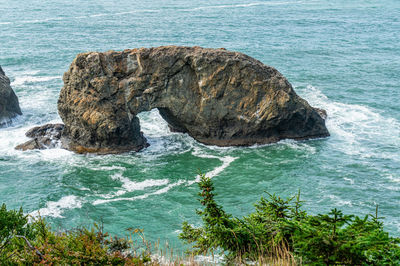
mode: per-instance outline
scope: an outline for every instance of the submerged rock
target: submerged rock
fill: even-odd
[[[10,120],[18,115],[22,115],[17,96],[12,89],[10,85],[10,81],[0,66],[0,126],[3,126],[12,122]]]
[[[61,142],[61,138],[64,128],[64,124],[46,124],[46,125],[35,127],[29,130],[25,134],[26,136],[32,138],[32,139],[26,142],[15,147],[15,149],[19,150],[23,150],[44,149],[53,148],[62,146]]]
[[[79,152],[91,152],[108,153],[132,150],[138,151],[148,145],[141,131],[137,114],[157,108],[172,130],[187,133],[195,139],[205,144],[223,146],[243,146],[276,142],[282,139],[309,139],[329,136],[321,111],[312,107],[303,99],[297,95],[285,77],[274,68],[264,65],[259,61],[241,53],[228,51],[224,49],[208,49],[197,47],[185,47],[168,46],[155,48],[143,48],[123,51],[93,52],[79,54],[64,75],[64,83],[58,102],[58,111],[65,125],[63,133],[64,147]]]

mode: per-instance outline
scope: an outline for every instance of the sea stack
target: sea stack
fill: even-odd
[[[329,136],[321,111],[311,106],[296,94],[288,80],[274,68],[244,54],[223,49],[212,49],[193,47],[166,46],[154,48],[144,48],[120,51],[79,53],[63,77],[64,83],[58,102],[58,111],[65,125],[62,138],[64,147],[77,152],[116,153],[133,150],[137,152],[148,145],[141,131],[137,114],[157,108],[172,130],[188,134],[201,143],[220,146],[244,146],[271,143],[284,139],[302,140]]]
[[[12,89],[10,85],[10,80],[5,74],[3,70],[0,65],[0,127],[11,123],[11,119],[18,115],[22,115],[17,96]]]

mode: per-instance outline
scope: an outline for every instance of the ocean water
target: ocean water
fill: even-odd
[[[7,127],[0,129],[0,200],[10,208],[24,207],[24,212],[47,217],[55,229],[70,228],[102,221],[111,234],[124,234],[127,227],[142,227],[148,240],[168,241],[179,250],[182,246],[177,238],[184,220],[197,225],[201,222],[194,212],[199,206],[196,184],[198,169],[214,179],[218,201],[230,212],[239,217],[253,211],[253,204],[266,191],[284,196],[293,195],[300,188],[306,211],[316,214],[335,208],[361,215],[373,213],[377,203],[386,227],[394,236],[400,237],[400,4],[397,0],[364,1],[324,0],[229,1],[225,0],[194,1],[132,1],[122,4],[116,1],[20,1],[0,0],[0,64],[6,72],[19,99],[23,115]],[[15,146],[27,140],[24,134],[29,128],[46,123],[61,121],[57,112],[57,98],[62,85],[62,76],[78,52],[120,50],[128,48],[161,46],[159,45],[194,45],[240,51],[276,68],[288,78],[299,95],[314,106],[326,109],[328,113],[327,126],[331,134],[329,138],[298,142],[286,140],[276,144],[241,148],[223,148],[201,145],[187,135],[171,132],[156,110],[140,114],[142,129],[152,146],[141,152],[116,155],[78,155],[62,149],[23,152],[14,150]]]

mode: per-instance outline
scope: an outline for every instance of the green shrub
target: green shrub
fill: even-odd
[[[133,247],[133,241],[123,238],[109,238],[107,233],[103,233],[103,230],[96,224],[90,229],[84,227],[64,232],[53,232],[48,224],[41,218],[36,219],[29,223],[27,215],[24,215],[22,208],[18,211],[12,210],[7,210],[4,203],[0,209],[0,265],[28,264],[29,265],[41,263],[43,264],[70,265],[141,265],[151,260],[147,249],[139,255],[133,254],[137,247]]]
[[[255,204],[255,211],[247,216],[242,218],[233,217],[225,212],[214,200],[214,188],[210,179],[201,174],[200,189],[200,201],[204,208],[196,212],[203,220],[203,225],[197,228],[184,221],[182,228],[181,239],[192,245],[192,253],[196,255],[208,253],[220,252],[226,255],[226,259],[231,262],[256,261],[266,257],[289,259],[294,258],[307,264],[321,264],[382,265],[400,265],[400,239],[391,237],[384,230],[377,213],[373,216],[366,216],[362,218],[352,215],[345,215],[340,211],[336,209],[331,210],[328,214],[310,215],[301,209],[300,192],[295,196],[287,199],[283,199],[275,195],[268,194],[267,198],[261,197],[260,201]]]

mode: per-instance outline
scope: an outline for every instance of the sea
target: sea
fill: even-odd
[[[45,217],[54,230],[64,230],[99,223],[112,235],[129,236],[129,228],[142,228],[147,240],[165,242],[179,250],[186,248],[178,238],[183,220],[199,227],[202,223],[195,210],[200,208],[198,183],[200,171],[213,179],[217,201],[229,213],[240,218],[254,211],[253,204],[268,192],[284,197],[293,196],[300,190],[304,210],[312,214],[325,213],[336,207],[346,214],[366,215],[375,214],[376,206],[385,226],[392,236],[400,237],[400,0],[368,0],[358,1],[336,0],[258,0],[190,0],[94,1],[30,0],[22,1],[0,0],[0,64],[10,79],[12,87],[18,96],[23,114],[6,127],[0,128],[0,204],[5,203],[8,209],[21,208],[33,217]],[[24,133],[30,128],[44,124],[61,122],[57,109],[58,94],[63,85],[62,76],[79,52],[119,50],[143,47],[155,47],[164,45],[196,46],[227,49],[244,53],[278,69],[294,87],[296,92],[313,106],[326,109],[328,116],[326,124],[331,136],[327,138],[304,141],[283,140],[275,144],[246,147],[219,147],[200,144],[186,134],[172,133],[156,109],[139,115],[143,132],[151,146],[142,151],[113,155],[77,154],[60,148],[20,152],[13,147],[28,140]]]

